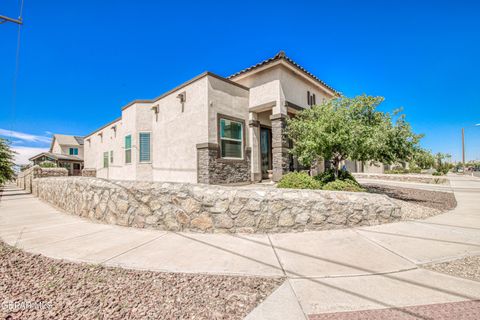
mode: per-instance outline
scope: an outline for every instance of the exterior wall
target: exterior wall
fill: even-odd
[[[208,142],[208,104],[207,99],[208,91],[207,76],[197,81],[174,92],[152,104],[159,106],[158,122],[152,112],[151,123],[152,123],[153,153],[153,180],[158,181],[197,182],[197,163],[196,144]],[[182,105],[177,97],[181,93],[186,93],[186,100],[182,109]]]
[[[323,100],[333,98],[333,95],[321,89],[321,87],[305,79],[286,66],[278,64],[268,69],[242,77],[239,79],[234,79],[234,81],[251,89],[250,100],[250,106],[253,107],[273,101],[287,101],[304,108],[309,108],[307,97],[307,91],[316,96],[316,103],[320,104]]]
[[[441,184],[448,183],[449,180],[446,178],[425,174],[418,175],[412,174],[388,174],[366,173],[354,173],[354,176],[358,179],[388,180],[393,181],[412,182],[434,184]]]
[[[221,186],[175,183],[112,181],[84,177],[39,178],[33,181],[35,193],[40,198],[72,214],[107,223],[127,226],[175,231],[234,233],[238,232],[259,233],[336,229],[358,226],[365,226],[398,221],[402,218],[401,208],[387,196],[378,194],[309,190],[282,189],[255,187],[241,189]]]
[[[199,182],[199,165],[206,166],[209,178],[201,181],[208,183],[250,182],[250,166],[248,134],[244,136],[245,158],[241,161],[233,161],[221,160],[207,152],[207,157],[198,154],[196,146],[203,143],[217,144],[217,116],[222,114],[241,119],[248,125],[248,90],[223,80],[207,75],[150,103],[136,103],[123,110],[121,119],[85,138],[85,169],[95,169],[97,177],[109,179],[123,180]],[[139,163],[139,132],[151,132],[151,163]],[[132,164],[125,164],[124,139],[126,135],[132,135]],[[103,168],[103,152],[114,153],[114,162],[109,164],[108,168]],[[185,94],[186,100],[182,105],[178,97],[179,94]],[[157,113],[151,108],[157,108]],[[111,129],[116,126],[116,132]],[[227,179],[226,173],[230,173]]]
[[[52,153],[60,154],[69,155],[69,149],[72,148],[78,148],[78,156],[83,159],[84,157],[84,146],[80,145],[60,145],[56,139],[52,147]]]
[[[197,145],[198,172],[198,178],[196,182],[214,184],[237,183],[251,182],[251,152],[248,126],[249,120],[248,102],[249,92],[245,89],[221,80],[214,77],[208,76],[208,131],[207,129],[208,137],[206,142]],[[243,122],[244,157],[240,160],[221,159],[219,152],[219,131],[218,124],[219,118],[223,115]]]
[[[307,100],[307,91],[310,91],[311,94],[315,94],[316,98],[316,104],[321,104],[323,100],[331,99],[333,96],[320,89],[318,85],[315,85],[311,82],[306,80],[293,72],[292,70],[282,66],[280,74],[280,80],[285,100],[295,104],[301,107],[308,108],[310,107]]]
[[[382,163],[376,164],[365,162],[363,164],[363,173],[384,173],[384,166]]]

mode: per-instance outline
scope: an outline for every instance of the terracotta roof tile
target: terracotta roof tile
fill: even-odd
[[[287,57],[284,51],[279,51],[275,56],[265,60],[250,67],[242,70],[228,77],[229,80],[240,75],[251,71],[255,69],[268,64],[279,60],[283,60],[289,63],[304,73],[311,78],[332,91],[339,96],[340,93],[320,79],[311,73],[291,59],[292,58]]]

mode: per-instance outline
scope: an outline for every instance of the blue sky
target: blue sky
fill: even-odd
[[[11,130],[15,131],[12,138],[15,147],[23,157],[48,146],[48,137],[53,133],[84,135],[119,116],[121,107],[132,100],[155,97],[206,70],[226,76],[269,57],[281,50],[307,69],[347,96],[366,94],[384,96],[386,100],[380,109],[387,111],[402,107],[416,132],[426,134],[421,144],[430,150],[452,153],[454,161],[461,158],[461,128],[466,126],[467,159],[480,159],[480,127],[472,127],[480,121],[480,4],[475,1],[370,1],[220,1],[170,2],[150,1],[39,1],[25,0],[15,110],[12,103],[17,37],[17,25],[0,24],[0,135],[9,135]],[[18,0],[5,0],[0,3],[0,14],[18,16]]]

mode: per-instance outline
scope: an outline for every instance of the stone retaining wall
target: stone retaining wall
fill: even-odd
[[[148,182],[111,181],[87,177],[63,177],[34,179],[35,195],[69,213],[99,221],[117,225],[177,231],[214,232],[242,232],[255,233],[334,229],[356,226],[374,225],[388,222],[399,221],[401,217],[400,207],[386,196],[377,194],[267,188],[241,188],[195,184]]]
[[[87,177],[96,177],[96,169],[92,168],[85,168],[83,169],[82,170],[82,176]]]
[[[64,168],[45,168],[35,165],[25,170],[20,172],[17,176],[17,186],[29,192],[32,192],[32,183],[33,179],[37,178],[50,177],[64,176],[68,176],[68,170]]]
[[[352,173],[356,179],[368,179],[385,180],[407,182],[412,182],[432,184],[444,184],[448,182],[448,179],[440,176],[426,175],[402,174],[379,174],[357,173]]]

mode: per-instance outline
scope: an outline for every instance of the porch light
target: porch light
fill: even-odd
[[[182,106],[182,114],[184,111],[184,104],[186,101],[186,92],[183,92],[179,94],[178,93],[177,97],[179,100]]]
[[[155,115],[156,121],[158,121],[159,107],[159,105],[154,105],[156,106],[151,107],[151,111],[152,109]]]

